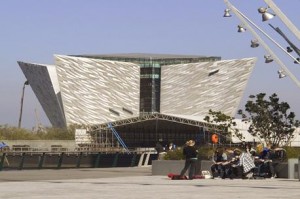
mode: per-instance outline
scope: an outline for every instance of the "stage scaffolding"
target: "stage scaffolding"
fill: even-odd
[[[212,124],[201,121],[175,116],[157,113],[152,114],[147,114],[136,117],[111,122],[103,123],[102,124],[89,126],[87,132],[93,137],[91,146],[94,150],[105,151],[127,151],[122,146],[120,142],[114,135],[110,127],[114,128],[122,126],[130,125],[143,122],[153,120],[157,120],[155,121],[161,120],[168,121],[191,126],[199,127],[203,128],[207,130],[214,130],[212,131],[220,130],[217,125]],[[129,149],[132,150],[137,150],[135,149]]]

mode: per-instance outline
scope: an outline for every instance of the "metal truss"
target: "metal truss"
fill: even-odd
[[[155,113],[151,114],[148,114],[137,117],[135,117],[117,121],[104,123],[99,125],[95,125],[91,127],[91,131],[99,131],[103,130],[108,129],[108,124],[111,124],[112,127],[124,126],[125,125],[138,123],[146,121],[155,120],[162,120],[184,124],[193,126],[202,127],[208,129],[212,129],[216,130],[219,129],[218,125],[208,123],[195,120],[188,119],[184,118],[167,115],[159,113]]]

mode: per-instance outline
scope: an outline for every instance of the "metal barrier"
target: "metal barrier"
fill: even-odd
[[[75,168],[96,168],[119,167],[126,167],[143,166],[151,164],[152,159],[156,159],[153,152],[147,152],[143,155],[138,153],[112,153],[90,152],[62,152],[58,153],[50,152],[34,152],[11,152],[3,153],[0,157],[0,170],[9,170],[38,169],[52,169]],[[6,163],[5,159],[8,159],[9,164]]]

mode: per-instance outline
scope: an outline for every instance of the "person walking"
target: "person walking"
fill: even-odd
[[[186,145],[183,149],[183,154],[185,157],[185,165],[180,174],[180,178],[184,178],[184,175],[189,168],[189,172],[188,176],[191,181],[194,178],[196,165],[197,159],[197,155],[198,151],[197,151],[195,146],[195,142],[194,140],[190,140],[188,141],[187,141]]]

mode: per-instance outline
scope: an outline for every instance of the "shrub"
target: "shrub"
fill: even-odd
[[[180,160],[185,159],[184,157],[182,148],[176,148],[176,149],[171,151],[167,151],[166,155],[164,157],[165,160]],[[211,159],[211,158],[213,154],[213,148],[209,147],[200,147],[196,150],[198,150],[198,159],[205,160]]]
[[[211,160],[212,157],[214,153],[214,149],[212,147],[206,146],[202,146],[204,147],[199,147],[198,152],[198,159],[205,160]]]
[[[177,148],[174,150],[167,151],[166,155],[164,157],[165,160],[180,160],[184,159],[183,152],[182,148]]]
[[[287,151],[286,152],[287,159],[294,158],[299,158],[300,154],[300,148],[298,147],[285,147],[283,148]]]

